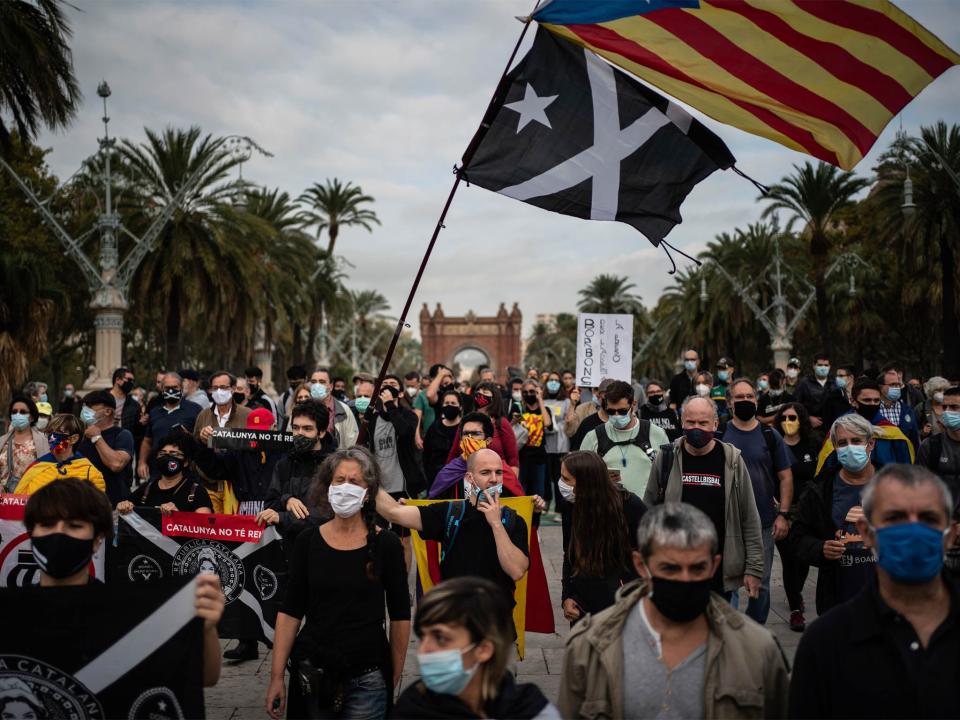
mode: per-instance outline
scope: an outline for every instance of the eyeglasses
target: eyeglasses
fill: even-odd
[[[464,431],[461,433],[462,437],[474,438],[481,439],[485,437],[485,433],[481,430],[477,430],[475,431]]]
[[[606,411],[608,415],[616,415],[623,416],[628,415],[630,411],[629,407],[625,408],[616,409],[608,408]]]

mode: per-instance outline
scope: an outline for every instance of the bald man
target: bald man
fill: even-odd
[[[500,456],[492,450],[482,449],[469,456],[464,481],[465,500],[419,507],[408,506],[398,503],[381,489],[377,497],[377,512],[392,523],[419,531],[423,538],[441,543],[441,577],[445,579],[468,575],[483,577],[492,581],[502,588],[512,600],[516,582],[521,579],[529,567],[526,523],[516,512],[499,504],[502,491],[503,466]]]

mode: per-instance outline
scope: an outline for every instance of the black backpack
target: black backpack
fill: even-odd
[[[611,439],[606,432],[604,424],[600,424],[594,429],[597,437],[597,448],[596,452],[603,458],[613,447],[618,446],[634,445],[640,448],[652,461],[656,455],[655,450],[651,447],[650,440],[650,434],[651,424],[649,420],[639,419],[640,425],[636,437],[630,440],[616,442]]]
[[[466,499],[447,503],[447,511],[445,520],[444,535],[440,550],[440,561],[443,562],[447,553],[453,546],[459,531],[460,525],[465,514],[467,503]],[[505,506],[501,508],[501,522],[509,534],[516,522],[518,515],[513,509]],[[459,511],[454,518],[454,505],[459,506]]]

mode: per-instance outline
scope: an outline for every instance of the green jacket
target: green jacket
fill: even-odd
[[[789,683],[787,663],[775,638],[770,632],[733,608],[721,597],[712,594],[706,613],[709,627],[704,687],[704,720],[732,718],[781,718],[786,716]],[[563,718],[624,718],[623,630],[627,617],[647,591],[646,580],[640,579],[622,587],[618,592],[615,604],[596,615],[588,615],[574,626],[567,641],[558,707]]]
[[[724,490],[725,494],[725,536],[723,546],[722,568],[725,592],[733,592],[743,585],[743,575],[748,574],[757,578],[763,578],[764,563],[760,516],[756,507],[750,476],[739,449],[729,444],[721,442],[725,456]],[[667,481],[664,501],[669,502],[680,502],[682,494],[682,448],[685,441],[682,437],[673,442],[673,464]],[[658,504],[658,488],[660,483],[661,461],[661,449],[652,465],[643,500],[648,507]]]

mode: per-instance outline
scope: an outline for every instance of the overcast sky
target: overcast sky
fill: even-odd
[[[522,26],[513,17],[530,12],[531,0],[336,1],[206,2],[74,0],[80,10],[67,10],[73,29],[74,64],[85,102],[68,132],[40,137],[54,172],[64,179],[93,151],[102,129],[97,83],[105,78],[111,86],[111,134],[143,141],[143,127],[200,125],[206,133],[249,135],[276,156],[251,160],[244,168],[245,178],[297,195],[312,183],[335,177],[352,181],[376,198],[375,209],[383,224],[371,234],[360,228],[342,229],[336,248],[351,264],[349,286],[380,290],[398,315],[453,179],[451,172],[476,128]],[[416,332],[420,304],[442,302],[446,314],[494,314],[500,301],[519,302],[528,329],[535,314],[576,310],[577,292],[599,273],[627,275],[649,308],[670,281],[668,259],[628,225],[592,222],[556,215],[473,186],[459,190],[413,306],[410,320]],[[759,219],[754,186],[728,172],[718,172],[696,188],[681,209],[684,221],[667,239],[693,256],[717,234]],[[744,172],[770,185],[807,157],[697,115],[726,141]],[[902,114],[903,128],[912,132],[941,118],[957,123],[960,71],[953,67],[927,88]],[[953,48],[960,50],[960,4],[949,0],[899,0],[901,6]],[[868,174],[879,151],[894,137],[896,118],[856,171]]]

